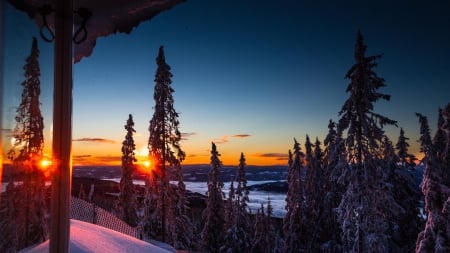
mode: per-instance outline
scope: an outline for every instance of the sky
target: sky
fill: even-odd
[[[224,165],[238,165],[241,151],[245,154],[248,165],[287,165],[287,151],[292,148],[295,137],[303,146],[306,134],[314,141],[317,136],[322,142],[328,131],[327,126],[330,119],[338,121],[338,113],[348,96],[345,90],[350,80],[343,78],[353,63],[353,53],[357,30],[362,31],[369,55],[382,54],[375,72],[386,80],[386,86],[379,91],[391,95],[391,101],[379,101],[375,106],[375,111],[398,121],[398,127],[385,127],[386,132],[393,142],[397,141],[401,126],[410,140],[410,152],[419,156],[419,124],[414,112],[420,112],[429,118],[432,134],[436,129],[438,109],[450,103],[450,32],[450,2],[443,0],[430,2],[416,1],[332,1],[268,0],[226,1],[188,0],[140,25],[129,34],[118,34],[98,39],[93,54],[74,65],[73,86],[73,165],[99,165],[120,164],[121,144],[126,134],[124,127],[129,113],[133,115],[136,130],[135,139],[138,158],[143,161],[147,153],[149,119],[153,116],[153,92],[158,48],[163,44],[167,62],[172,68],[175,106],[179,113],[180,129],[183,134],[181,145],[187,156],[184,164],[207,164],[210,160],[211,142],[215,142]],[[15,109],[20,101],[24,61],[30,52],[32,36],[38,37],[41,69],[41,100],[45,123],[45,152],[51,154],[51,135],[53,76],[53,45],[42,40],[36,25],[24,14],[18,12],[8,5],[5,11],[3,122],[4,150],[8,149],[8,134],[14,127]]]

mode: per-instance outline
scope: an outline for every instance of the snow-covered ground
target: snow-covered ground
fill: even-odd
[[[70,235],[70,242],[69,251],[73,253],[100,252],[115,253],[122,253],[127,252],[131,253],[140,252],[162,253],[175,252],[174,250],[164,249],[161,246],[162,244],[158,246],[112,230],[92,224],[76,220],[71,220]],[[41,244],[27,248],[19,252],[22,253],[40,253],[49,252],[49,240]]]

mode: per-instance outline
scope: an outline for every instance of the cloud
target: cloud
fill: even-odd
[[[80,159],[93,157],[90,155],[76,155],[71,157],[74,159]]]
[[[225,135],[220,138],[210,140],[216,144],[223,144],[229,142],[229,139],[232,138],[247,138],[252,136],[249,134],[237,134],[233,135],[230,136],[226,135]]]
[[[117,141],[101,138],[81,138],[77,139],[73,139],[73,141],[84,142],[91,142],[108,143],[115,144],[116,142]]]
[[[189,158],[202,157],[209,157],[209,154],[189,154],[188,156]],[[209,153],[211,151],[209,150],[204,150]]]
[[[228,142],[229,136],[225,135],[218,139],[212,139],[211,141],[215,143],[216,144],[223,144]]]
[[[188,140],[189,137],[196,135],[196,134],[195,132],[192,132],[188,133],[181,133],[181,140]]]
[[[244,138],[251,137],[251,135],[249,134],[237,134],[230,136],[233,138]]]
[[[110,162],[119,162],[121,161],[121,157],[119,156],[97,156],[93,158],[96,160],[96,161],[109,163]]]
[[[72,156],[72,158],[73,164],[80,165],[113,165],[120,164],[121,160],[121,156],[94,156],[86,154],[87,155],[76,155]]]
[[[282,153],[264,153],[262,154],[257,154],[254,156],[265,158],[273,158],[277,160],[288,160],[288,154]]]

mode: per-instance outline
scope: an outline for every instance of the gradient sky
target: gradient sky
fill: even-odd
[[[286,164],[287,151],[293,146],[294,137],[303,144],[307,133],[314,140],[316,136],[322,141],[326,134],[329,119],[337,120],[339,110],[348,96],[345,92],[348,82],[344,76],[353,63],[353,52],[357,30],[363,32],[369,55],[383,54],[376,72],[385,79],[388,86],[379,91],[392,95],[391,101],[377,103],[374,110],[397,121],[410,139],[411,152],[418,153],[419,124],[414,112],[428,116],[433,133],[436,129],[438,108],[450,102],[450,9],[450,1],[439,0],[428,3],[421,1],[302,1],[298,0],[268,1],[227,1],[189,0],[142,24],[129,35],[120,34],[98,39],[93,55],[74,65],[73,112],[73,160],[75,165],[88,163],[111,164],[120,162],[120,147],[125,135],[124,125],[129,113],[133,114],[137,132],[135,139],[139,155],[146,155],[149,121],[153,114],[153,81],[156,69],[155,59],[160,45],[164,46],[167,63],[172,67],[175,108],[180,114],[180,125],[185,137],[181,144],[188,156],[184,164],[209,163],[211,141],[217,143],[223,164],[238,165],[240,152],[245,152],[247,163],[257,165]],[[38,28],[25,16],[10,7],[6,9],[5,46],[5,87],[3,107],[4,118],[3,129],[4,137],[14,125],[14,108],[18,106],[21,90],[19,85],[23,78],[22,67],[30,49],[32,36],[39,36]],[[38,39],[41,52],[41,99],[46,129],[46,151],[51,148],[52,58],[53,45]],[[386,131],[395,144],[401,129],[389,126]]]

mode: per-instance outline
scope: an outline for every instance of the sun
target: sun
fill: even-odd
[[[147,160],[146,160],[142,162],[142,165],[146,168],[150,168],[151,164],[151,161]]]
[[[44,156],[44,158],[43,156],[39,162],[38,161],[38,166],[40,170],[44,173],[46,177],[50,176],[52,169],[52,161],[50,157]]]
[[[51,160],[45,159],[47,158],[43,158],[40,162],[39,165],[42,169],[46,169],[50,166],[51,166],[52,163]]]
[[[137,165],[137,168],[140,173],[149,174],[150,174],[153,169],[153,165],[154,165],[151,160],[147,157],[139,159],[136,165]]]

